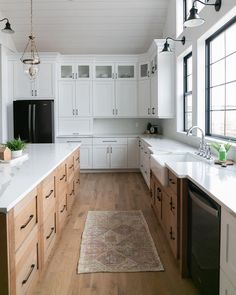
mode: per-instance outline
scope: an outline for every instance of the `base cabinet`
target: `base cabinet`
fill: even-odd
[[[235,295],[236,293],[236,287],[234,286],[233,285],[229,280],[223,271],[221,269],[220,274],[220,290],[219,294],[222,295]]]

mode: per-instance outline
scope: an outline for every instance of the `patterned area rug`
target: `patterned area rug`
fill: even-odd
[[[163,271],[164,269],[156,249],[144,217],[141,211],[89,211],[88,213],[84,231],[82,238],[80,256],[77,272],[82,273],[107,272],[139,272],[146,271]]]

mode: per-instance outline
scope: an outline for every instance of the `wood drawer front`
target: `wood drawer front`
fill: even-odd
[[[16,255],[16,295],[21,295],[30,294],[30,291],[37,281],[39,277],[39,266],[38,261],[39,263],[38,250],[38,228],[37,225],[30,234],[24,244],[24,247],[20,248]]]
[[[67,174],[67,179],[69,182],[72,177],[73,177],[75,168],[74,165],[74,156],[72,155],[66,160]]]
[[[58,213],[58,221],[60,230],[62,230],[62,229],[64,226],[67,216],[67,195],[65,195],[62,199],[60,203],[59,202]]]
[[[53,174],[49,176],[42,182],[42,194],[43,212],[44,220],[47,218],[51,211],[55,211],[55,185],[54,176]]]
[[[178,180],[176,176],[170,171],[168,171],[168,185],[173,192],[177,195],[178,191],[177,190],[177,180]]]
[[[47,219],[44,223],[43,238],[44,256],[44,263],[46,262],[54,244],[56,235],[56,227],[55,214],[54,212],[50,214]]]
[[[80,166],[80,151],[78,148],[74,154],[74,169],[75,171],[79,170]]]
[[[59,190],[65,187],[66,185],[67,178],[66,171],[66,164],[64,163],[60,165],[57,169],[57,176],[56,183],[57,181],[57,186]]]
[[[75,194],[77,195],[79,193],[80,181],[80,171],[77,171],[75,174],[74,182],[75,186]]]
[[[160,186],[156,183],[154,188],[155,202],[155,208],[154,206],[156,214],[160,223],[162,222],[162,206],[163,192]]]
[[[175,258],[177,259],[178,257],[178,229],[176,219],[176,217],[171,214],[169,216],[168,223],[168,227],[167,236],[170,246]]]
[[[67,207],[68,213],[69,213],[71,209],[75,198],[74,187],[74,181],[71,181],[68,185],[67,201]]]
[[[37,201],[37,189],[35,189],[27,195],[14,209],[14,220],[15,242],[15,251],[16,251],[27,237],[37,223],[38,222]]]
[[[175,217],[177,223],[177,209],[178,211],[177,207],[178,209],[177,199],[177,195],[172,193],[170,193],[169,198],[169,205],[170,213],[173,214],[174,218]]]

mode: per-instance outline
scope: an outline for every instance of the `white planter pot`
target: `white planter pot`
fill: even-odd
[[[11,151],[12,157],[12,158],[16,158],[22,156],[22,154],[23,150],[19,150],[15,151]]]

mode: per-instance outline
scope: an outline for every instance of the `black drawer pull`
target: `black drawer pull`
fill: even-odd
[[[63,213],[66,208],[66,205],[64,205],[62,209],[61,211],[60,209],[60,213]]]
[[[175,206],[173,204],[172,197],[171,200],[169,204],[170,205],[170,209],[171,211],[175,209]]]
[[[33,214],[29,216],[29,218],[26,223],[21,226],[20,229],[23,229],[27,227],[27,226],[33,218],[35,216]]]
[[[170,178],[169,177],[169,182],[171,182],[171,184],[174,184],[172,185],[176,184],[174,180]]]
[[[73,163],[69,168],[70,169],[72,169],[74,167]]]
[[[80,179],[77,179],[76,183],[78,183],[76,184],[80,183]]]
[[[22,281],[22,285],[26,284],[32,273],[35,267],[35,264],[32,264],[30,268],[30,270],[26,278]]]
[[[79,161],[80,159],[80,157],[76,158],[76,161]]]
[[[54,191],[55,190],[50,190],[50,193],[44,197],[47,199],[51,196]]]
[[[66,176],[64,173],[63,175],[60,179],[61,182]]]
[[[170,237],[171,240],[175,240],[175,236],[174,238],[173,233],[172,227],[170,227],[170,233],[169,231]]]
[[[73,189],[69,195],[70,196],[72,196],[74,192],[74,191]]]
[[[50,232],[48,236],[46,236],[47,241],[49,238],[50,238],[54,231],[54,227],[52,227]]]

